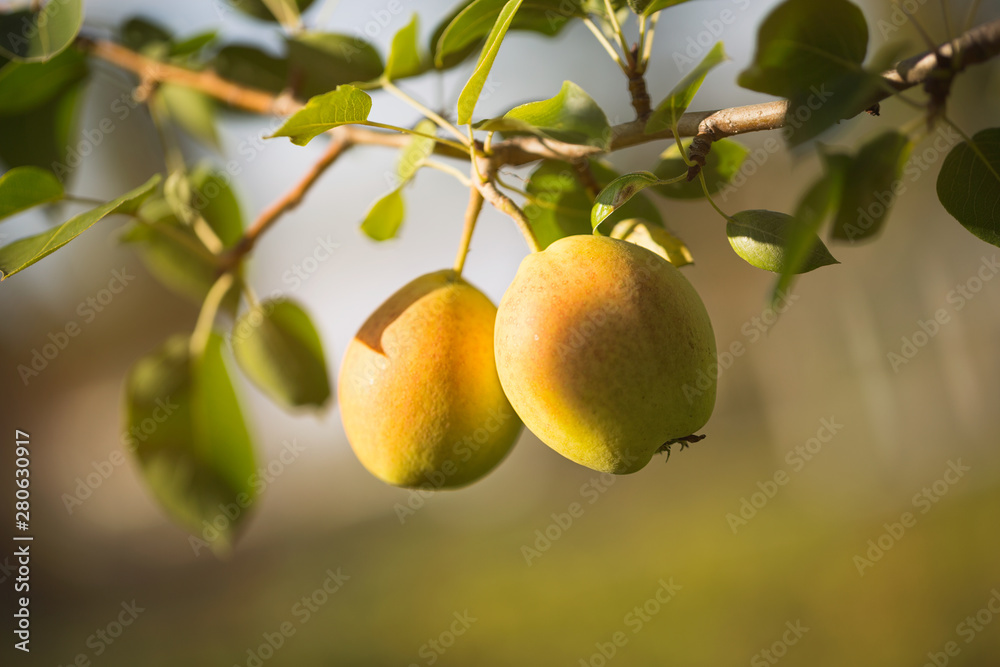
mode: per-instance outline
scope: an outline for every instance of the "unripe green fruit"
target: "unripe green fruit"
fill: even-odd
[[[387,483],[403,487],[452,488],[467,485],[488,473],[507,454],[523,427],[501,389],[494,361],[493,338],[496,308],[485,295],[449,270],[423,275],[396,292],[369,317],[346,349],[339,378],[339,403],[345,432],[358,459],[373,474]]]
[[[698,294],[677,268],[654,253],[635,244],[605,237],[577,235],[566,237],[525,258],[499,305],[495,338],[496,360],[502,386],[523,423],[551,448],[570,459],[595,470],[620,474],[638,472],[666,442],[693,434],[706,424],[714,408],[716,347],[711,322]],[[705,375],[712,379],[705,389]]]

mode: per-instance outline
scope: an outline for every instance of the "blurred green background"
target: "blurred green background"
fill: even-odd
[[[469,489],[423,496],[384,485],[366,472],[349,451],[335,407],[320,415],[285,415],[242,379],[239,387],[258,442],[260,464],[275,466],[255,516],[230,560],[198,552],[152,501],[130,460],[115,467],[121,445],[121,381],[131,363],[171,333],[191,330],[198,310],[160,287],[116,238],[119,221],[103,222],[70,246],[0,287],[0,414],[6,435],[18,428],[31,433],[33,499],[32,664],[69,665],[81,655],[95,665],[548,665],[909,664],[984,665],[1000,660],[1000,587],[1000,280],[989,280],[959,309],[952,291],[967,285],[997,254],[944,213],[933,190],[942,158],[930,138],[915,149],[930,167],[909,178],[881,237],[861,247],[830,246],[841,263],[800,278],[792,305],[774,325],[764,312],[772,278],[732,254],[721,221],[704,202],[657,201],[667,222],[689,244],[697,264],[684,270],[707,304],[721,352],[739,341],[745,350],[720,375],[718,404],[704,441],[628,477],[606,478],[563,459],[527,433],[497,471]],[[259,245],[248,275],[260,294],[281,290],[307,305],[321,330],[334,374],[346,343],[370,310],[416,275],[451,265],[467,197],[447,176],[425,170],[408,191],[409,215],[400,239],[380,246],[361,237],[356,227],[397,157],[390,151],[370,147],[334,167],[304,203]],[[622,76],[581,25],[554,41],[517,33],[504,45],[481,114],[499,114],[515,104],[552,95],[564,78],[579,82],[619,123],[631,118]],[[657,100],[682,76],[672,57],[727,8],[737,17],[720,35],[732,60],[714,71],[691,108],[722,108],[766,99],[735,86],[734,79],[752,55],[756,26],[773,2],[708,0],[672,9],[658,30],[650,90]],[[207,159],[240,161],[244,212],[250,218],[296,181],[323,149],[255,139],[268,120],[221,115],[222,152]],[[118,195],[163,166],[148,116],[138,112],[121,122],[72,177],[70,191],[97,197]],[[89,1],[88,25],[99,31],[137,13],[157,19],[183,34],[218,25],[226,39],[275,42],[272,32],[219,9],[219,2]],[[718,203],[729,213],[752,207],[789,211],[819,168],[813,150],[769,155],[737,191]],[[525,251],[511,220],[487,209],[474,239],[465,276],[498,301]],[[971,135],[1000,116],[1000,69],[994,64],[973,69],[957,81],[949,113]],[[309,13],[319,27],[355,34],[376,17],[383,2],[330,2]],[[83,129],[99,121],[130,82],[120,71],[98,66],[87,93]],[[910,108],[889,101],[879,118],[857,117],[823,138],[843,147],[913,117]],[[83,331],[26,387],[16,369],[71,320]],[[870,52],[891,39],[908,39],[911,53],[924,47],[910,24],[891,31],[891,4],[865,3],[872,34]],[[399,2],[403,10],[370,39],[383,47],[416,9],[427,34],[449,2]],[[436,107],[453,103],[469,67],[411,88]],[[123,269],[137,277],[91,321],[77,308]],[[943,307],[950,319],[895,371],[887,359]],[[288,274],[327,237],[340,246],[297,286]],[[621,171],[651,168],[663,144],[618,153],[610,159]],[[89,473],[112,470],[84,502],[69,511],[63,501]],[[374,104],[380,120],[410,122],[408,110],[379,94]],[[47,223],[30,213],[0,227],[7,241]],[[919,9],[936,42],[947,39],[936,0]],[[0,464],[5,490],[12,480],[13,435]],[[982,3],[978,22],[1000,17],[995,3]],[[277,458],[291,441],[302,452],[289,464]],[[956,24],[970,3],[948,2]],[[761,148],[764,135],[740,138],[751,149]],[[569,525],[564,515],[573,502],[583,507]],[[916,524],[894,526],[909,511]],[[1,571],[6,599],[12,575]],[[823,420],[841,425],[831,438]],[[809,461],[794,451],[812,447]]]

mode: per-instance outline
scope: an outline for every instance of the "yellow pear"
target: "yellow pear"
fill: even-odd
[[[496,360],[502,386],[523,423],[550,447],[571,460],[598,471],[623,474],[639,471],[667,442],[693,434],[707,423],[715,404],[716,348],[710,319],[698,294],[677,268],[654,253],[630,242],[589,235],[568,236],[525,258],[499,305],[495,339]]]
[[[357,457],[370,472],[387,483],[403,487],[456,488],[483,477],[503,459],[516,440],[522,425],[504,394],[497,375],[493,351],[493,334],[497,309],[484,294],[448,269],[419,277],[395,293],[370,316],[347,347],[339,377],[339,403],[345,432]]]

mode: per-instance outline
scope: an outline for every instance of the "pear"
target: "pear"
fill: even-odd
[[[693,434],[706,424],[713,410],[716,390],[716,346],[709,316],[698,294],[678,269],[658,255],[630,242],[587,234],[566,237],[525,258],[499,305],[495,334],[496,361],[502,386],[523,423],[551,448],[571,460],[598,471],[625,475],[641,470],[666,443]]]
[[[484,476],[501,461],[513,445],[523,427],[502,390],[495,366],[492,340],[497,309],[484,294],[448,269],[419,277],[396,292],[371,315],[346,348],[339,378],[339,401],[344,429],[357,458],[375,477],[395,486],[438,489],[462,487]]]

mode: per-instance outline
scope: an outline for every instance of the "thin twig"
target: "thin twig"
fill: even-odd
[[[584,17],[583,22],[603,47],[612,59],[616,62],[623,72],[627,72],[627,67],[615,49],[596,25],[589,17]]]
[[[472,182],[469,177],[450,165],[444,164],[436,161],[424,159],[420,162],[420,166],[430,168],[447,174],[453,177],[466,187],[472,187]]]
[[[620,43],[621,47],[627,58],[629,67],[634,67],[634,60],[631,56],[626,37],[618,20],[611,0],[605,0],[605,7],[608,14],[608,20]]]
[[[652,46],[655,34],[656,25],[660,14],[656,13],[651,18],[648,23],[648,33],[644,41],[643,48],[640,58],[640,68],[644,73],[648,66],[649,60],[651,56]]]
[[[262,234],[268,230],[283,214],[299,205],[310,188],[331,165],[348,149],[354,144],[344,137],[334,137],[324,154],[310,169],[298,183],[261,213],[230,252],[227,262],[227,266],[233,266],[244,256],[251,251]]]
[[[477,188],[485,200],[489,201],[495,208],[511,217],[518,226],[533,253],[542,249],[523,210],[509,197],[497,189],[492,180],[487,180],[477,184]]]
[[[144,56],[116,43],[106,40],[93,40],[79,36],[75,42],[79,48],[95,57],[131,71],[147,79],[161,82],[166,81],[186,86],[205,93],[234,107],[263,114],[289,115],[299,110],[304,104],[293,99],[274,95],[268,92],[238,85],[220,77],[211,70],[195,71],[161,62]]]
[[[195,327],[189,340],[189,353],[192,358],[199,358],[205,350],[211,334],[216,316],[224,298],[231,288],[234,281],[234,276],[232,272],[225,272],[217,279],[207,294],[203,302]]]
[[[465,145],[467,138],[451,123],[400,89],[387,79],[382,81],[382,88],[387,92],[395,96],[418,111],[436,124],[442,129],[449,132]]]
[[[474,187],[470,187],[470,197],[464,220],[463,231],[456,257],[454,265],[454,270],[458,276],[461,276],[469,249],[473,233],[484,202],[483,196],[478,189]]]

